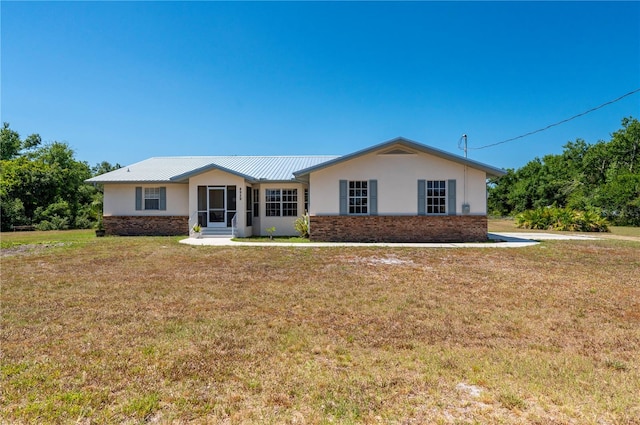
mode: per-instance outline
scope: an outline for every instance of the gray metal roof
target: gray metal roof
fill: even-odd
[[[263,180],[276,181],[287,181],[295,179],[293,172],[297,170],[308,168],[338,158],[338,156],[328,156],[208,156],[176,157],[155,157],[88,179],[87,182],[94,183],[175,182],[187,182],[189,177],[207,171],[217,169],[241,176],[251,181]]]
[[[400,137],[388,141],[344,156],[208,156],[154,157],[86,180],[91,183],[124,183],[187,182],[190,177],[211,170],[217,169],[237,175],[251,181],[265,180],[270,181],[289,181],[307,177],[309,173],[352,159],[371,152],[398,145],[433,155],[487,172],[487,176],[501,176],[507,173],[503,170],[434,148]]]

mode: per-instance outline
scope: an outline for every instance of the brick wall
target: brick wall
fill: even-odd
[[[188,220],[188,216],[104,216],[103,221],[104,227],[107,235],[134,236],[167,236],[188,235],[189,231]]]
[[[481,242],[487,240],[487,216],[463,215],[465,216],[310,216],[310,239],[314,241],[345,242]]]

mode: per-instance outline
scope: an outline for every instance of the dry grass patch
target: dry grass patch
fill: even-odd
[[[640,270],[639,243],[615,241],[548,242],[527,249],[449,249],[201,247],[179,246],[173,238],[105,238],[74,247],[64,246],[2,259],[2,421],[14,423],[136,423],[149,422],[172,423],[576,423],[633,424],[640,418]]]

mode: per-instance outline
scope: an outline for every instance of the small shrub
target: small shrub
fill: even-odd
[[[71,217],[71,210],[68,202],[62,200],[58,201],[50,204],[45,207],[39,207],[35,209],[34,216],[34,220],[39,222],[46,221],[53,222],[57,216],[57,218],[64,217]]]
[[[276,227],[274,226],[270,227],[265,229],[270,239],[273,239],[273,235],[275,232],[276,231]]]
[[[47,220],[43,220],[39,223],[35,225],[36,229],[41,231],[56,230],[65,230],[69,229],[69,220],[65,217],[54,216]]]
[[[94,223],[92,223],[90,219],[85,217],[77,217],[75,221],[75,225],[74,228],[79,229],[89,229],[93,227]]]

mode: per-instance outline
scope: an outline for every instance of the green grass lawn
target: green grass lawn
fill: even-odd
[[[628,240],[552,241],[521,249],[316,248],[187,246],[178,243],[179,237],[95,237],[92,231],[3,233],[0,345],[0,423],[308,423],[356,423],[637,424],[640,417],[640,242]]]
[[[94,230],[89,230],[86,229],[82,230],[48,231],[4,232],[0,234],[0,248],[7,248],[18,245],[33,244],[43,245],[55,243],[63,243],[67,244],[76,243],[85,243],[95,238],[95,234]]]

